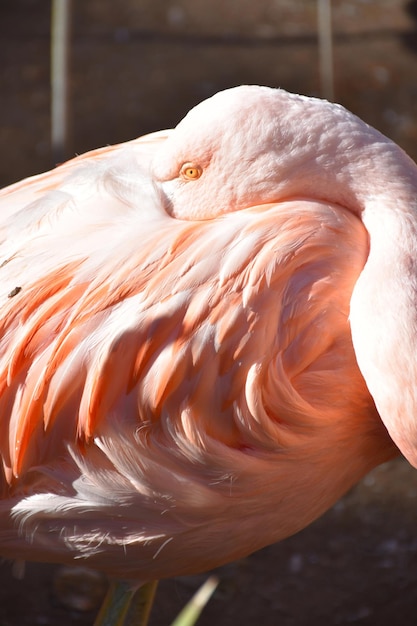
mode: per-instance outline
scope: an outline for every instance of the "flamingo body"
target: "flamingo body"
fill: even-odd
[[[298,531],[320,515],[369,470],[398,453],[396,445],[415,463],[415,365],[411,349],[416,339],[414,251],[416,247],[416,167],[397,146],[337,105],[261,87],[241,87],[221,93],[192,110],[177,128],[83,155],[52,171],[7,188],[0,196],[1,243],[0,254],[0,375],[1,449],[0,554],[7,557],[70,563],[78,559],[113,576],[143,580],[200,571],[233,560]],[[399,398],[401,381],[406,392]],[[384,228],[390,223],[390,240]]]

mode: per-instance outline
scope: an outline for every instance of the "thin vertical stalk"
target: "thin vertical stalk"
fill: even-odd
[[[68,155],[69,119],[69,47],[71,12],[71,0],[52,0],[51,15],[51,135],[52,157],[55,164],[62,162]]]
[[[331,0],[317,0],[318,4],[317,8],[318,12],[318,33],[319,59],[321,90],[321,96],[331,101],[334,101],[334,86],[333,63],[332,23],[331,12]]]

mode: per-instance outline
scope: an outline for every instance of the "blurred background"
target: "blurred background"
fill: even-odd
[[[320,69],[320,55],[318,41],[318,6],[322,0],[221,0],[72,0],[69,64],[69,144],[67,156],[100,146],[127,140],[147,132],[174,126],[192,106],[221,89],[244,83],[263,84],[309,95],[328,96]],[[341,103],[400,144],[412,157],[417,158],[417,0],[328,0],[332,8],[333,50],[327,65],[333,68],[333,99]],[[53,165],[50,146],[50,40],[51,0],[0,0],[0,145],[2,150],[0,185],[49,168]]]
[[[72,0],[69,56],[68,127],[66,157],[107,144],[128,140],[144,133],[175,125],[192,106],[219,90],[243,83],[263,84],[309,95],[322,96],[339,102],[400,144],[416,161],[417,152],[417,0],[331,0],[331,41],[326,36],[326,15],[319,21],[319,0]],[[218,571],[221,583],[200,621],[201,625],[316,626],[326,624],[355,624],[371,626],[415,626],[417,620],[417,472],[400,459],[377,469],[322,518],[298,535]],[[0,186],[53,167],[56,161],[51,149],[51,91],[50,84],[51,2],[47,0],[0,0]],[[92,624],[95,605],[104,585],[100,579],[78,578],[49,565],[28,565],[24,580],[14,579],[9,563],[0,567],[0,626]],[[168,625],[206,575],[162,582],[151,622],[153,626]]]

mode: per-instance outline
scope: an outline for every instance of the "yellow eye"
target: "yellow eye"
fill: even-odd
[[[180,177],[186,180],[196,180],[201,176],[202,172],[202,168],[196,164],[190,163],[184,163],[180,170]]]

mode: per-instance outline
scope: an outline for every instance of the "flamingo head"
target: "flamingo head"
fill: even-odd
[[[355,160],[367,158],[367,149],[375,143],[375,135],[383,137],[341,106],[317,99],[288,93],[284,90],[252,85],[237,87],[220,92],[193,108],[173,131],[157,153],[152,165],[152,177],[160,185],[168,213],[178,219],[210,219],[222,214],[257,205],[301,197],[338,202],[357,210],[358,188],[353,193],[349,186],[350,175],[345,171],[355,165]],[[341,183],[335,186],[335,171]]]
[[[294,116],[294,107],[309,99],[271,88],[254,86],[242,86],[223,91],[194,107],[178,125],[157,154],[153,164],[153,176],[161,186],[166,202],[167,211],[174,217],[182,219],[208,219],[257,204],[263,204],[277,201],[288,177],[284,170],[286,154],[298,136],[291,132],[292,127],[285,119],[290,111]]]

